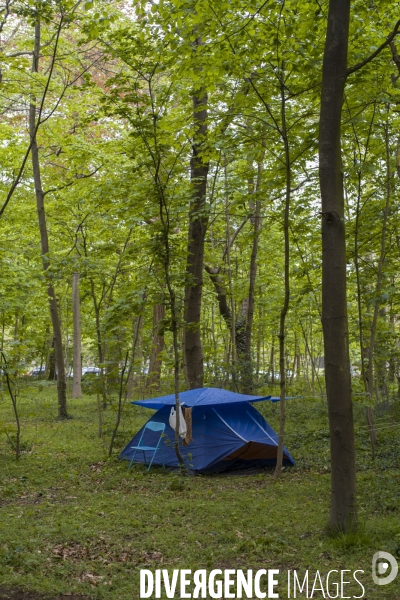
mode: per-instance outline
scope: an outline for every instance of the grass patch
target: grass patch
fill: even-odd
[[[372,555],[380,549],[395,553],[400,546],[400,486],[398,428],[382,427],[379,433],[380,442],[375,463],[369,457],[368,437],[361,410],[356,414],[358,463],[358,496],[361,527],[357,533],[330,538],[323,535],[329,508],[329,443],[324,402],[288,402],[287,446],[297,462],[296,467],[285,470],[281,479],[275,483],[270,472],[247,475],[240,473],[182,478],[154,467],[149,474],[140,464],[127,471],[128,463],[105,458],[115,417],[114,407],[104,413],[104,438],[98,439],[96,398],[88,396],[70,402],[71,420],[56,422],[56,402],[53,388],[25,388],[20,403],[23,449],[19,462],[14,461],[12,446],[4,433],[0,439],[0,584],[39,591],[43,594],[81,593],[95,599],[136,600],[139,596],[139,572],[141,568],[157,569],[268,568],[320,571],[325,574],[332,569],[363,569],[366,573],[361,578],[367,599],[400,600],[400,577],[390,585],[377,588],[371,578]],[[147,418],[148,411],[128,406],[115,444],[118,452]],[[8,400],[4,395],[0,405],[1,423],[12,430],[12,415]],[[266,403],[260,409],[272,425],[277,427],[279,407]],[[394,424],[389,414],[379,424]],[[282,587],[281,598],[287,598],[287,591]],[[360,595],[360,587],[354,587],[354,594]],[[323,598],[320,591],[313,597]]]

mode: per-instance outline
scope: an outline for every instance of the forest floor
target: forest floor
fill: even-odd
[[[377,415],[379,444],[375,463],[371,459],[362,406],[355,406],[360,532],[330,539],[323,532],[329,509],[329,442],[324,401],[311,399],[289,401],[286,445],[296,460],[296,466],[285,470],[280,480],[275,483],[271,471],[183,477],[155,468],[148,474],[140,464],[128,471],[126,462],[115,461],[117,454],[147,418],[148,411],[135,407],[125,407],[113,459],[106,458],[115,412],[113,406],[105,412],[102,438],[98,437],[96,397],[87,396],[70,402],[71,420],[60,422],[56,420],[55,388],[38,385],[23,388],[19,403],[23,454],[16,463],[12,449],[13,418],[8,397],[4,393],[0,405],[0,600],[75,600],[90,599],[135,600],[139,598],[139,569],[209,569],[280,569],[280,598],[287,598],[286,571],[296,569],[303,576],[308,568],[312,580],[317,569],[324,578],[330,570],[364,570],[358,576],[365,589],[365,595],[358,584],[345,586],[344,597],[358,596],[368,600],[400,600],[400,576],[388,586],[375,586],[371,576],[372,555],[381,549],[395,554],[400,550],[400,412],[390,410]],[[278,426],[279,406],[265,403],[261,410],[273,427]],[[316,591],[312,598],[324,598],[322,591]]]

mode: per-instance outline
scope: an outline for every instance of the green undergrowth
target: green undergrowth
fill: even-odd
[[[325,401],[294,400],[288,401],[286,445],[296,460],[296,467],[284,470],[281,480],[274,482],[271,471],[245,473],[239,472],[209,476],[182,476],[155,468],[148,474],[141,465],[127,471],[127,463],[115,460],[118,453],[149,415],[149,410],[126,406],[112,459],[106,457],[116,408],[112,405],[104,413],[103,436],[98,438],[97,398],[89,396],[69,402],[72,419],[61,422],[56,420],[55,389],[38,386],[24,389],[19,402],[21,418],[22,454],[17,463],[13,455],[13,419],[8,398],[4,395],[0,404],[1,429],[0,444],[0,584],[52,594],[77,592],[94,599],[136,600],[139,596],[139,569],[197,569],[204,568],[281,569],[281,598],[287,598],[285,583],[287,569],[326,575],[330,569],[365,570],[360,578],[365,588],[365,599],[400,600],[400,577],[388,586],[374,586],[371,576],[372,555],[380,549],[396,554],[400,547],[400,521],[399,420],[389,411],[377,420],[379,443],[375,462],[371,461],[367,431],[362,408],[355,410],[360,528],[357,533],[329,537],[324,534],[329,508],[329,444]],[[279,422],[279,404],[263,403],[257,406],[275,428]],[[345,588],[348,595],[360,595],[360,586]],[[313,598],[323,598],[322,592],[315,592]]]

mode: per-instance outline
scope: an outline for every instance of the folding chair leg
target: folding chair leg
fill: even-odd
[[[147,470],[150,471],[150,469],[152,465],[155,455],[157,451],[158,450],[155,450],[151,459],[149,466]]]
[[[135,450],[134,454],[131,460],[129,465],[128,470],[130,469],[133,463],[137,450]]]

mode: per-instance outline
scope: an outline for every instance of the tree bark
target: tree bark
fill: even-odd
[[[81,386],[82,370],[81,347],[81,326],[80,305],[79,282],[80,277],[79,273],[73,273],[72,278],[72,299],[73,321],[73,373],[72,396],[74,398],[80,398],[82,395]]]
[[[68,418],[66,391],[66,380],[61,331],[61,326],[55,292],[49,269],[50,264],[48,235],[44,202],[44,194],[42,186],[39,156],[36,134],[36,110],[35,99],[32,98],[29,111],[29,126],[31,141],[31,151],[33,174],[40,234],[43,269],[46,278],[51,317],[53,329],[55,355],[55,359],[57,370],[58,416],[61,419]],[[35,37],[32,68],[33,73],[38,73],[40,50],[40,21],[35,24]]]
[[[347,55],[350,9],[350,0],[330,0],[323,63],[319,139],[319,170],[322,204],[322,318],[325,360],[325,374],[330,434],[331,462],[331,498],[329,526],[332,531],[345,531],[357,529],[355,453],[349,350],[346,281],[346,248],[344,218],[344,201],[341,150],[341,118],[347,67]]]
[[[194,134],[192,148],[191,171],[191,200],[189,214],[189,224],[187,254],[184,313],[185,326],[184,333],[184,348],[185,356],[184,360],[191,389],[202,387],[204,374],[200,327],[203,277],[204,245],[205,234],[208,223],[208,217],[206,201],[206,191],[209,162],[202,156],[207,139],[207,121],[208,113],[207,109],[208,97],[205,89],[201,89],[193,94],[193,112]],[[195,49],[202,45],[201,39],[197,38],[194,43]]]

